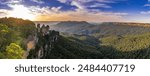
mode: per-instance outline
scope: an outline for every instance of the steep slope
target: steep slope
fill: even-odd
[[[97,48],[93,46],[83,44],[80,40],[73,38],[68,38],[61,36],[60,37],[59,35],[58,40],[51,44],[51,48],[47,48],[49,49],[45,50],[45,52],[47,51],[50,53],[48,54],[44,57],[41,57],[45,59],[45,58],[48,59],[74,59],[78,58],[80,59],[84,58],[82,59],[93,58],[101,58],[102,54],[98,51],[97,52]],[[38,58],[35,56],[39,54],[37,54],[38,52],[38,50],[34,49],[36,50],[31,50],[29,54],[28,58],[32,59],[33,58]],[[42,46],[41,44],[40,46]]]
[[[97,50],[95,47],[88,45],[86,45],[80,42],[80,40],[72,38],[66,38],[61,36],[58,41],[58,42],[54,44],[54,46],[53,51],[52,49],[50,56],[49,54],[49,58],[66,58],[64,59],[68,58],[66,59],[74,58],[78,58],[82,59],[85,58],[83,59],[92,58],[101,58],[102,56],[102,54],[98,51]]]
[[[62,36],[76,39],[80,40],[81,43],[88,45],[97,47],[98,45],[99,47],[99,43],[101,43],[98,38],[93,37],[95,36],[86,35],[82,35],[74,34],[64,33],[60,33]]]

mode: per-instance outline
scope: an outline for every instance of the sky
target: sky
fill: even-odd
[[[0,0],[0,18],[5,17],[13,17],[27,19],[34,21],[80,21],[99,22],[135,22],[150,23],[150,0]]]

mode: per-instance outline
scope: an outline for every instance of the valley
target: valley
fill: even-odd
[[[90,49],[89,47],[87,50],[87,46],[90,47],[95,47],[89,51],[92,53],[87,54],[87,56],[83,53],[85,57],[81,57],[77,56],[80,58],[118,58],[129,58],[133,59],[142,58],[149,58],[150,36],[150,27],[149,29],[150,24],[138,23],[122,23],[112,22],[96,24],[97,25],[93,24],[83,21],[79,22],[80,21],[67,21],[63,22],[58,22],[53,25],[50,25],[50,29],[59,31],[62,33],[60,33],[63,38],[67,38],[67,41],[64,42],[71,41],[76,42],[71,44],[72,45],[77,43],[77,45],[81,44],[83,47],[79,49],[78,53],[82,52],[80,50],[80,49],[84,49],[86,51]],[[73,53],[76,47],[80,48],[77,46],[73,46],[72,49],[72,50],[74,50],[69,53]],[[64,48],[63,49],[69,51],[71,50],[67,48],[65,48],[68,46],[64,46]],[[75,57],[68,57],[71,58],[77,58]],[[72,54],[74,56],[76,56],[76,54]],[[94,56],[92,56],[88,54],[92,54]],[[66,43],[63,43],[61,46]],[[96,52],[98,53],[93,53]],[[48,25],[48,22],[47,23]],[[97,51],[94,51],[95,50]]]
[[[0,47],[1,45],[0,52],[0,58],[3,59],[23,59],[21,58],[30,59],[149,59],[150,57],[150,24],[146,23],[133,23],[115,22],[93,23],[91,23],[83,21],[79,21],[47,22],[43,22],[39,21],[33,22],[32,21],[15,18],[1,18],[0,21]]]

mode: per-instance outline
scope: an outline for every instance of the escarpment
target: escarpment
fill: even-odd
[[[30,49],[29,54],[27,58],[34,59],[45,59],[49,58],[49,56],[53,48],[55,42],[57,42],[59,38],[59,32],[54,30],[50,30],[50,28],[47,24],[47,26],[43,25],[42,26],[41,28],[39,23],[37,26],[37,30],[34,41],[35,41],[35,47],[32,49]]]

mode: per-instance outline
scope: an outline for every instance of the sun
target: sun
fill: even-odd
[[[14,8],[12,9],[14,10],[10,11],[9,16],[12,17],[20,18],[25,19],[34,20],[35,17],[28,8],[22,5],[14,5],[10,7]]]

